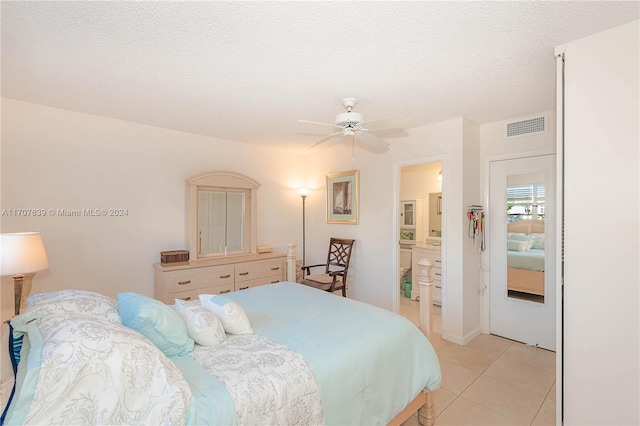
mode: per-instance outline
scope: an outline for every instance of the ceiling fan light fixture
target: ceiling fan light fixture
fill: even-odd
[[[348,137],[352,137],[356,135],[356,129],[352,128],[353,127],[348,127],[343,130],[343,136]]]
[[[362,114],[355,112],[348,112],[342,113],[336,115],[335,119],[334,124],[341,127],[356,127],[361,124],[364,120],[364,116]]]

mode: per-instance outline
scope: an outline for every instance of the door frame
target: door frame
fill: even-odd
[[[540,150],[494,156],[485,158],[483,166],[483,177],[485,209],[488,213],[490,205],[490,193],[489,189],[490,179],[490,166],[492,162],[499,161],[528,158],[546,155],[557,155],[556,150],[552,149]],[[483,288],[484,290],[481,299],[481,330],[485,335],[490,333],[489,325],[490,307],[490,296],[491,286],[489,270],[490,260],[490,248],[491,242],[489,237],[486,241],[486,248],[482,255],[483,256],[482,281],[484,284]],[[561,303],[560,292],[560,285],[556,282],[556,307]],[[556,337],[560,331],[558,317],[556,314]],[[556,205],[556,221],[557,219],[558,207]],[[560,178],[556,175],[556,182]]]
[[[398,278],[400,249],[399,240],[400,240],[399,229],[400,225],[398,212],[401,199],[400,194],[400,171],[402,167],[410,166],[428,163],[441,162],[442,166],[442,223],[441,258],[443,267],[441,307],[442,319],[442,336],[445,336],[446,324],[446,283],[447,275],[446,271],[447,265],[446,247],[447,235],[446,187],[447,177],[447,158],[446,154],[415,158],[407,160],[397,161],[393,163],[393,195],[392,224],[393,228],[391,234],[393,251],[391,260],[392,272],[393,276],[392,280],[391,293],[392,309],[395,314],[399,312],[400,293],[398,287]]]

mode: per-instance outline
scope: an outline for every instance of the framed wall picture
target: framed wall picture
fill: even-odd
[[[351,171],[328,174],[326,178],[327,196],[327,223],[358,224],[358,208],[359,204],[358,185],[358,178],[359,174],[356,169]]]

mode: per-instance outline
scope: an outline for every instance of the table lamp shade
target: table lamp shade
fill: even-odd
[[[0,234],[1,246],[0,258],[1,262],[0,274],[4,276],[9,275],[34,273],[48,268],[49,264],[40,232],[25,232],[23,233],[14,233]]]

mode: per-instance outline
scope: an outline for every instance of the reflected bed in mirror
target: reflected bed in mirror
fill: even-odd
[[[545,257],[544,244],[545,240],[544,229],[544,220],[536,219],[524,219],[507,224],[507,283],[508,297],[528,300],[544,304],[545,268]]]
[[[258,182],[246,176],[237,173],[222,171],[215,171],[197,175],[187,179],[188,199],[188,231],[190,259],[204,259],[224,256],[256,253],[256,245],[257,189],[261,186]]]

